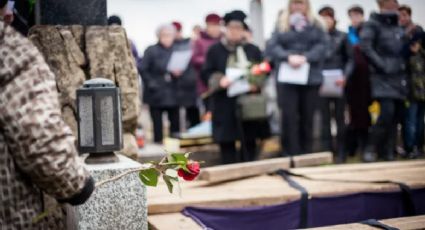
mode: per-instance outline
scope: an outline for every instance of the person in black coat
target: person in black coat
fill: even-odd
[[[348,14],[350,18],[351,24],[347,38],[350,51],[350,58],[354,66],[352,73],[347,76],[347,80],[345,92],[349,115],[349,123],[346,132],[346,142],[345,142],[348,154],[354,155],[358,148],[362,154],[364,152],[367,144],[368,136],[368,131],[371,123],[371,119],[368,108],[371,103],[371,98],[368,62],[365,56],[360,49],[360,35],[364,22],[364,10],[359,6],[355,5],[348,10]]]
[[[266,53],[267,58],[273,61],[276,67],[279,67],[282,62],[286,62],[293,68],[298,68],[306,63],[310,64],[307,84],[301,85],[277,82],[278,102],[279,106],[282,110],[282,132],[281,143],[283,150],[282,155],[294,155],[312,152],[313,138],[313,117],[318,99],[318,91],[323,79],[322,72],[323,57],[325,53],[328,38],[323,25],[314,17],[310,9],[310,4],[308,0],[290,0],[287,7],[288,11],[283,12],[279,17],[276,30],[267,44]]]
[[[404,144],[406,153],[403,157],[414,158],[423,155],[424,137],[424,128],[425,106],[425,50],[423,44],[425,36],[424,37],[424,32],[419,32],[410,39],[408,44],[409,50],[409,55],[407,58],[409,81],[409,87],[410,91],[409,96],[409,106],[406,107],[404,130]]]
[[[173,44],[176,32],[174,27],[171,23],[158,27],[157,34],[159,41],[158,43],[147,48],[141,63],[139,70],[141,74],[144,85],[143,101],[149,105],[150,112],[153,123],[154,133],[154,143],[163,143],[162,113],[167,112],[170,123],[170,134],[178,133],[180,129],[179,124],[179,109],[177,93],[178,93],[178,82],[183,73],[181,72],[170,72],[166,69],[173,50]]]
[[[178,82],[178,105],[185,109],[186,115],[186,122],[188,123],[185,128],[189,128],[195,126],[200,123],[200,112],[196,102],[198,102],[196,73],[193,65],[191,62],[183,72]],[[190,38],[184,38],[182,34],[182,26],[180,22],[173,22],[174,27],[176,28],[177,32],[176,38],[174,42],[173,49],[175,51],[185,51],[192,50],[192,46]]]
[[[378,101],[380,105],[380,114],[376,123],[372,128],[369,137],[368,145],[363,156],[363,160],[367,162],[374,161],[377,155],[387,160],[394,160],[395,145],[397,130],[397,124],[401,116],[403,109],[403,101],[407,95],[406,67],[403,55],[402,54],[405,41],[403,28],[399,25],[397,12],[398,8],[398,4],[396,0],[377,0],[380,9],[380,13],[372,13],[369,20],[364,25],[360,35],[361,41],[361,48],[369,61],[369,65],[372,97]]]
[[[344,162],[346,157],[345,154],[345,147],[344,143],[346,126],[345,121],[345,106],[346,104],[344,95],[321,95],[321,106],[320,104],[322,123],[322,151],[334,151],[337,162]],[[329,41],[326,52],[323,70],[341,70],[341,72],[343,79],[335,82],[342,90],[345,86],[346,78],[351,74],[353,67],[353,63],[350,61],[348,51],[349,53],[347,35],[343,32],[336,29],[335,11],[332,7],[326,6],[319,10],[319,14],[325,21],[328,29]],[[336,147],[334,147],[332,134],[331,133],[331,121],[332,117],[336,120],[337,130]]]
[[[415,73],[416,66],[420,66],[423,64],[416,65],[411,63],[412,59],[414,60],[418,58],[422,55],[418,49],[415,53],[411,52],[418,40],[423,40],[420,37],[423,32],[423,28],[412,20],[412,10],[410,6],[406,5],[399,6],[399,23],[404,29],[407,37],[409,41],[405,44],[404,53],[406,59],[408,72],[408,86],[410,90],[408,98],[409,102],[405,109],[405,117],[402,130],[404,134],[403,136],[404,150],[401,147],[397,148],[399,154],[405,157],[415,158],[423,152],[424,140],[424,122],[423,115],[424,107],[422,101],[417,99],[417,82],[415,85],[416,76],[421,75]]]
[[[212,114],[213,138],[215,142],[219,144],[222,157],[223,164],[234,163],[240,161],[253,161],[257,156],[257,147],[256,140],[260,138],[264,138],[268,136],[268,124],[265,122],[249,121],[251,122],[243,122],[237,117],[236,97],[228,97],[227,90],[231,83],[229,78],[225,74],[231,60],[237,59],[237,51],[242,49],[244,54],[250,63],[258,63],[262,61],[262,56],[261,52],[257,46],[244,42],[244,28],[246,28],[245,20],[246,16],[242,11],[234,11],[225,15],[224,20],[226,27],[225,35],[221,41],[211,46],[207,53],[206,60],[203,66],[201,75],[205,84],[209,85],[210,91],[213,85],[218,85],[219,89],[214,91],[210,97],[210,103]],[[242,156],[238,157],[236,146],[236,140],[242,140]],[[252,88],[253,93],[261,90]]]

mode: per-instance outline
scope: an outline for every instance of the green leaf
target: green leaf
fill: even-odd
[[[156,187],[158,183],[158,178],[160,174],[156,169],[152,168],[148,169],[140,171],[139,176],[139,177],[143,183],[147,186],[151,186]]]
[[[167,186],[169,192],[172,193],[173,193],[173,181],[178,181],[178,178],[176,177],[172,177],[164,174],[163,176],[163,180],[164,180]]]
[[[184,153],[174,153],[172,155],[171,153],[171,158],[170,160],[169,158],[170,162],[175,162],[181,165],[186,165],[188,160]]]

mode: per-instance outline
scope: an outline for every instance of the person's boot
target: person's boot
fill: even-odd
[[[397,145],[396,150],[397,155],[403,158],[408,158],[412,148],[406,147],[404,148],[400,146],[398,146]]]
[[[385,156],[384,159],[386,161],[394,161],[395,159],[395,152],[393,151],[388,151]]]
[[[348,156],[354,157],[358,146],[358,145],[360,137],[358,133],[355,129],[351,128],[348,128],[346,132],[345,139],[345,150],[348,155]]]
[[[362,153],[362,156],[365,151],[367,147],[368,141],[368,132],[366,129],[366,132],[360,132],[359,135],[358,142],[359,140],[358,144],[360,151],[361,155]]]
[[[418,148],[418,157],[424,156],[425,155],[424,152],[423,148]]]
[[[396,138],[396,134],[394,133],[390,133],[387,140],[386,144],[384,144],[384,149],[382,158],[386,161],[394,161],[396,158],[396,144],[395,142]]]
[[[408,158],[411,159],[415,159],[419,157],[420,155],[420,153],[417,147],[414,147],[412,151],[408,153]]]
[[[363,153],[362,158],[363,162],[367,163],[374,162],[377,160],[377,155],[375,151],[374,150],[373,146],[369,146],[367,147],[366,147],[364,152]]]
[[[377,161],[379,155],[380,157],[383,153],[382,148],[383,139],[386,135],[386,129],[377,125],[373,125],[370,129],[367,136],[367,141],[365,141],[365,146],[364,151],[362,155],[362,158],[363,162],[373,162]]]
[[[338,164],[342,164],[346,162],[346,154],[345,149],[339,149],[335,158],[335,163]]]

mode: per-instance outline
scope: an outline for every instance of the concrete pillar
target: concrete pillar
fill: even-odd
[[[138,230],[147,230],[147,211],[146,188],[139,178],[137,173],[133,173],[123,177],[120,179],[97,188],[87,202],[81,206],[71,207],[69,206],[67,210],[68,215],[67,220],[67,230],[80,230],[93,229],[104,230],[115,229]],[[97,182],[110,178],[128,170],[141,167],[141,164],[122,155],[118,155],[120,162],[107,164],[87,165],[87,168]]]
[[[253,37],[254,43],[260,47],[262,49],[266,48],[265,47],[264,28],[263,9],[262,4],[262,0],[250,0],[250,23],[251,29],[253,33]]]

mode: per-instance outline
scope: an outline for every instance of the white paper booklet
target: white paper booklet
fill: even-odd
[[[287,62],[282,62],[279,69],[278,78],[278,82],[283,83],[293,84],[300,85],[305,85],[308,83],[308,79],[310,70],[310,64],[308,63],[303,64],[303,65],[298,68],[294,68],[290,66]]]
[[[192,56],[192,50],[184,50],[182,51],[173,51],[167,66],[167,70],[171,72],[172,71],[185,71],[187,68],[191,60]]]
[[[344,79],[343,71],[340,69],[332,69],[330,70],[323,70],[322,72],[323,76],[324,76],[322,85],[319,92],[320,96],[325,97],[342,97],[343,93],[343,87],[338,85],[337,86],[337,81],[343,81]]]

